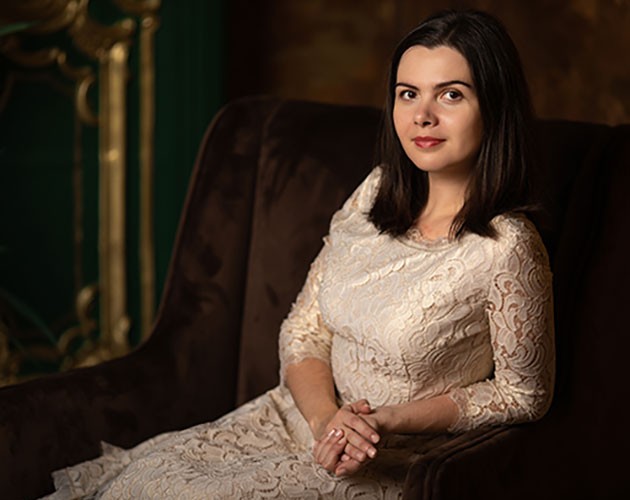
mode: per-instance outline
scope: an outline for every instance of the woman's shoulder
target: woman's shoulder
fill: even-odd
[[[345,202],[341,208],[335,212],[332,218],[330,228],[330,235],[339,234],[354,233],[358,232],[362,233],[371,229],[375,229],[372,224],[368,221],[368,216],[379,188],[381,176],[381,167],[375,167],[359,185]]]
[[[370,172],[364,180],[359,185],[345,203],[343,209],[349,209],[355,211],[358,209],[364,211],[369,211],[372,206],[380,185],[380,181],[382,174],[382,170],[380,166],[375,166]]]
[[[520,240],[532,238],[539,238],[539,234],[533,222],[523,213],[508,212],[496,216],[492,219],[491,223],[498,235],[498,239],[507,241],[512,240]]]
[[[505,213],[495,217],[491,222],[497,233],[496,242],[506,256],[513,252],[529,254],[537,260],[549,261],[545,246],[535,225],[527,216],[521,213]]]
[[[381,168],[377,166],[369,173],[354,191],[339,210],[333,215],[332,225],[337,226],[343,222],[354,218],[354,216],[358,216],[367,220],[367,216],[372,206],[380,184],[381,172]]]

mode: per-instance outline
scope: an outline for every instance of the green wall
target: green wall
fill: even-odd
[[[156,255],[158,290],[163,285],[182,205],[198,147],[206,128],[213,116],[223,103],[223,86],[225,62],[224,31],[225,17],[224,0],[194,0],[179,2],[169,0],[162,3],[161,22],[156,41],[157,47],[156,74],[157,80],[156,159]]]
[[[78,126],[70,105],[71,97],[65,85],[49,86],[37,81],[17,84],[4,113],[0,113],[0,289],[30,309],[31,316],[41,319],[54,336],[75,324],[72,299],[76,283],[71,271],[74,258],[72,230],[72,142],[78,133],[84,149],[84,219],[83,285],[97,279],[97,131],[94,127]],[[156,46],[155,199],[156,305],[159,300],[166,275],[180,214],[199,143],[209,122],[224,101],[225,47],[225,0],[163,0],[155,40]],[[130,51],[127,200],[128,205],[127,246],[129,287],[128,306],[132,322],[132,343],[139,341],[139,276],[138,231],[139,187],[138,40],[136,36]],[[0,297],[0,320],[8,321],[18,339],[42,335],[42,328],[34,328],[31,320],[24,321],[23,314],[7,314],[7,300]],[[90,4],[91,16],[107,25],[122,15],[110,2],[94,1]],[[0,60],[0,87],[12,66],[5,60]],[[34,372],[55,369],[53,365],[41,368],[25,362],[25,368]],[[61,46],[69,41],[60,39]]]

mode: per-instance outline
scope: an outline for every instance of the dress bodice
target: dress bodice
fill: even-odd
[[[551,302],[551,276],[544,247],[533,225],[523,216],[499,215],[492,222],[498,237],[490,238],[468,233],[455,240],[422,241],[407,236],[396,238],[380,233],[367,217],[378,186],[381,171],[377,167],[335,215],[323,249],[313,265],[305,286],[281,331],[281,360],[284,366],[308,357],[316,357],[330,364],[340,398],[345,401],[367,398],[373,406],[401,403],[442,394],[450,394],[460,409],[459,428],[534,418],[545,411],[549,402],[553,380],[553,336]]]

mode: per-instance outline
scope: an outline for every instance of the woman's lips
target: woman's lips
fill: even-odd
[[[434,147],[440,144],[446,140],[442,139],[428,136],[424,137],[425,136],[418,136],[413,139],[414,144],[418,147],[424,149]]]

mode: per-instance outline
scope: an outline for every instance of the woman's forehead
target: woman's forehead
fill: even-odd
[[[427,84],[453,80],[467,81],[472,84],[472,78],[468,63],[460,52],[450,47],[442,46],[430,48],[416,44],[405,51],[400,60],[397,71],[397,82],[401,82],[407,79]]]

